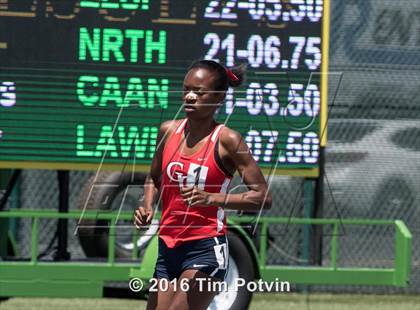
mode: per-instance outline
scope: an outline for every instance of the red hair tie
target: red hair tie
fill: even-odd
[[[225,68],[227,75],[229,79],[230,80],[234,82],[240,81],[239,80],[239,79],[233,72],[233,71],[227,68]]]

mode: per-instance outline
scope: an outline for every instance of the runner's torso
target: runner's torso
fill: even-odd
[[[223,125],[217,125],[200,149],[192,155],[184,155],[182,148],[184,137],[184,130],[188,119],[183,119],[166,143],[163,152],[161,193],[162,205],[162,214],[159,234],[168,247],[174,247],[186,241],[225,235],[226,218],[222,207],[197,205],[190,207],[184,202],[180,194],[179,186],[186,186],[191,187],[195,185],[200,189],[210,193],[225,193],[232,177],[224,171],[217,153],[218,139]]]

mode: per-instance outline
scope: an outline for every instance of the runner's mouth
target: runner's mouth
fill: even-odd
[[[196,110],[196,108],[192,105],[188,104],[184,104],[184,110],[187,112],[191,112]]]

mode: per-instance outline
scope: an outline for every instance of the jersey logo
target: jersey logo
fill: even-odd
[[[168,178],[173,182],[178,183],[180,187],[187,186],[189,187],[196,186],[203,191],[204,189],[208,173],[208,167],[200,165],[194,163],[190,163],[188,170],[187,175],[184,175],[183,170],[184,172],[184,164],[180,162],[172,162],[168,164],[166,171]]]

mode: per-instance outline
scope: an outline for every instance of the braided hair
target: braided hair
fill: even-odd
[[[216,74],[218,76],[215,80],[215,90],[220,91],[227,91],[229,87],[236,87],[240,86],[244,82],[246,73],[246,65],[244,64],[235,67],[229,68],[225,67],[217,62],[212,60],[197,60],[189,67],[188,71],[194,69],[201,68],[206,69]]]

